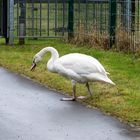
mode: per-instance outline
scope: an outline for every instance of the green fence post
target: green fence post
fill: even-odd
[[[0,0],[0,37],[2,34],[2,1]]]
[[[112,47],[115,43],[115,36],[116,24],[117,10],[117,5],[116,0],[109,0],[109,47],[112,48]]]
[[[3,14],[2,15],[2,34],[5,39],[5,43],[8,44],[9,44],[9,26],[8,21],[9,21],[8,17],[9,13],[8,14],[9,8],[9,0],[3,0],[2,3],[2,13],[5,13]]]
[[[135,0],[131,0],[131,22],[132,20],[131,27],[131,31],[134,32],[135,30],[135,19],[136,15],[135,14],[136,10],[135,7],[135,3],[136,1]],[[138,10],[139,10],[139,9],[138,8]]]
[[[12,45],[13,45],[14,41],[14,0],[9,0],[8,3],[8,16],[7,14],[8,20],[8,29],[6,30],[8,30],[9,44]]]
[[[68,39],[70,39],[74,37],[73,31],[75,30],[73,29],[74,23],[74,0],[69,0],[68,3],[69,7],[68,5]]]
[[[19,44],[21,45],[25,44],[25,36],[24,38],[26,30],[26,28],[25,30],[26,18],[26,14],[25,3],[24,2],[20,2],[19,4],[20,10],[19,23]]]

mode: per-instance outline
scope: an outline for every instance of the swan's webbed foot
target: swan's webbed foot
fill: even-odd
[[[76,101],[76,98],[72,97],[70,98],[63,98],[59,100],[61,101]]]
[[[80,96],[76,98],[80,100],[91,98],[89,97],[93,97],[91,96]]]
[[[76,101],[76,81],[72,80],[73,93],[73,96],[70,98],[62,98],[61,101]]]

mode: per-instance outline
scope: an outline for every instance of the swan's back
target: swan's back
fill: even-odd
[[[84,54],[74,53],[70,53],[72,54],[68,54],[61,57],[57,60],[57,63],[61,64],[64,67],[68,69],[70,69],[79,74],[83,74],[98,73],[106,73],[105,69],[104,68],[99,62],[98,60],[90,56]]]

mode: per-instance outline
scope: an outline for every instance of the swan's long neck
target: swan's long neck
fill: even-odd
[[[59,57],[59,55],[56,49],[52,47],[45,47],[47,48],[43,48],[38,54],[41,58],[42,57],[48,52],[52,53],[51,54],[51,57],[49,61],[53,61],[53,62],[57,60]]]
[[[53,65],[54,63],[59,57],[58,51],[54,48],[52,47],[45,47],[47,48],[43,48],[37,55],[40,55],[38,56],[42,57],[48,52],[52,53],[51,54],[51,57],[48,62],[47,65],[48,70],[53,71],[51,72],[55,71],[53,69]]]

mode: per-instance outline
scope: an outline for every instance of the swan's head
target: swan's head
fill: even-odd
[[[40,55],[36,54],[33,58],[32,62],[32,66],[30,70],[33,71],[37,65],[37,63],[41,61],[42,57]]]

